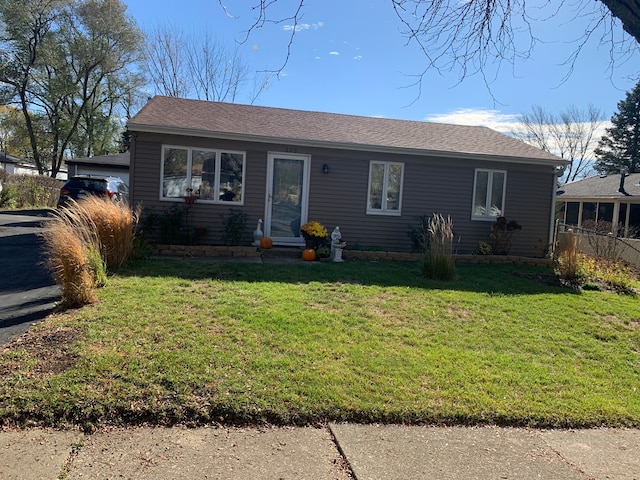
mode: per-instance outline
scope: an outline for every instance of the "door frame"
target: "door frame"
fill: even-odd
[[[307,222],[308,216],[309,196],[310,174],[311,155],[280,152],[267,152],[267,165],[266,186],[264,235],[271,238],[274,245],[289,246],[302,246],[305,244],[304,239],[300,234],[296,237],[271,237],[271,230],[273,187],[273,177],[276,158],[281,159],[299,160],[303,161],[302,190],[302,194],[300,200],[301,215],[300,222],[301,225]]]

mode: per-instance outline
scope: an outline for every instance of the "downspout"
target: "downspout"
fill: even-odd
[[[134,165],[135,153],[137,144],[137,140],[138,132],[131,132],[130,142],[129,149],[129,178],[128,182],[130,191],[130,195],[131,205],[135,205],[135,189],[133,186],[133,181],[135,178],[134,171],[135,169]]]

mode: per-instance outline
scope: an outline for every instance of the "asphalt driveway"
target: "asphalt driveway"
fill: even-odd
[[[0,211],[0,345],[21,334],[52,312],[60,295],[60,290],[42,264],[44,259],[42,243],[36,234],[49,217],[49,212],[45,210],[23,210],[19,211]]]

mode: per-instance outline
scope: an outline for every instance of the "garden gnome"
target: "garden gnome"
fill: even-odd
[[[260,241],[263,237],[262,225],[263,221],[264,220],[260,219],[259,218],[257,227],[253,234],[253,238],[254,240],[252,244],[253,246],[260,247]]]
[[[331,235],[331,251],[330,258],[335,262],[343,262],[342,255],[342,251],[346,245],[346,243],[341,241],[341,233],[339,227],[337,225]]]

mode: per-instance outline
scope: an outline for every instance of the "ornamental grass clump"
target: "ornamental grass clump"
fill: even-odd
[[[66,307],[80,306],[95,301],[95,288],[106,285],[107,278],[106,270],[122,267],[132,256],[138,215],[130,210],[127,205],[113,202],[107,199],[92,196],[79,202],[72,202],[66,207],[59,209],[56,217],[49,222],[41,234],[44,240],[47,257],[46,264],[57,282],[62,288],[62,304]]]
[[[432,279],[439,280],[453,280],[455,277],[455,263],[453,257],[453,225],[450,217],[445,218],[440,214],[434,214],[429,220],[427,229],[428,243],[429,247],[424,257],[422,269],[425,276]]]
[[[41,234],[44,241],[47,259],[45,263],[57,284],[61,286],[62,292],[62,306],[69,308],[78,307],[96,301],[95,289],[106,282],[106,267],[100,253],[100,242],[94,229],[77,228],[73,223],[73,212],[66,208],[61,211],[57,217],[51,220]]]
[[[96,196],[91,196],[77,203],[77,215],[81,220],[81,224],[94,229],[100,242],[100,251],[108,269],[118,269],[128,262],[132,254],[138,218],[140,217],[140,208],[133,212],[126,203],[114,202],[108,199]]]
[[[572,230],[566,232],[559,243],[556,252],[556,270],[560,278],[570,282],[575,282],[579,280],[579,270],[580,258],[578,244],[578,239]]]

